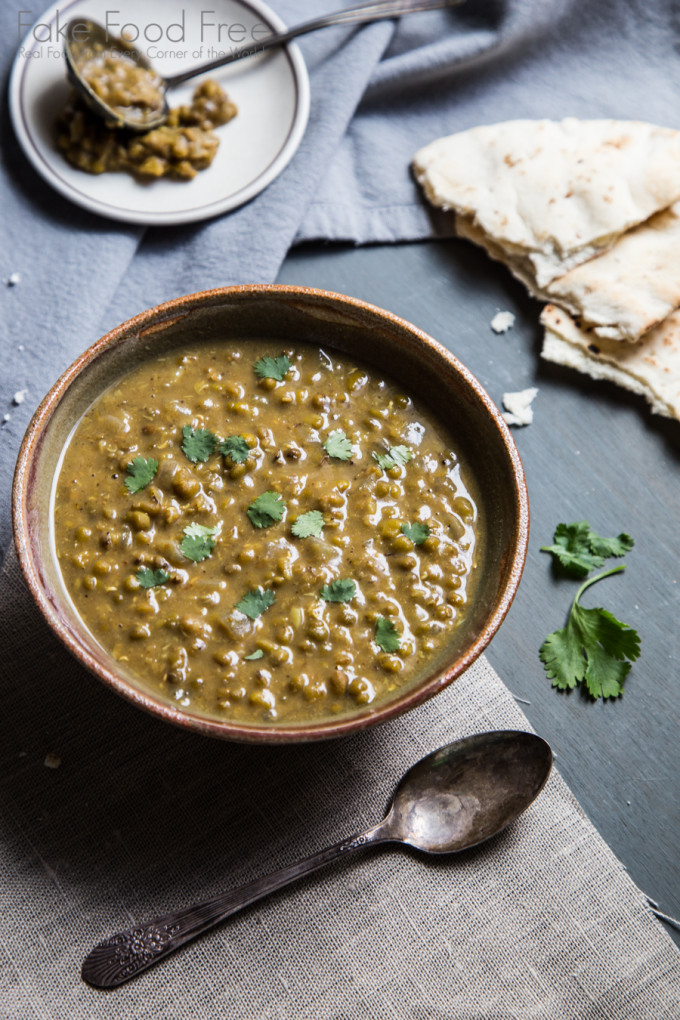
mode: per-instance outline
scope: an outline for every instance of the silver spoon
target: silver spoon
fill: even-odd
[[[93,112],[105,119],[110,126],[138,131],[148,131],[163,124],[168,116],[167,90],[194,77],[224,66],[237,60],[286,43],[299,36],[332,25],[361,23],[397,17],[407,14],[459,5],[464,0],[373,0],[350,8],[305,22],[286,31],[265,38],[232,53],[164,79],[154,71],[149,61],[130,44],[111,36],[98,22],[80,18],[68,22],[65,35],[65,56],[69,80]],[[109,52],[122,54],[156,76],[159,101],[157,106],[144,109],[136,107],[127,114],[110,106],[95,92],[82,75],[82,68],[94,55]]]
[[[550,746],[539,736],[519,731],[492,731],[465,738],[447,745],[421,759],[402,777],[385,819],[373,827],[290,866],[203,903],[154,919],[117,934],[96,946],[85,959],[81,973],[85,981],[97,988],[115,988],[246,906],[355,849],[383,843],[402,843],[429,854],[448,854],[471,848],[497,834],[529,807],[541,791],[551,771],[553,756]]]

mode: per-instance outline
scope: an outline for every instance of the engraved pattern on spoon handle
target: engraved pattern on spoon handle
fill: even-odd
[[[82,966],[82,978],[97,988],[112,988],[120,985],[165,957],[178,948],[248,905],[329,863],[343,854],[360,847],[387,841],[379,825],[363,833],[352,837],[325,849],[298,862],[210,900],[148,921],[116,934],[97,945],[87,956]]]

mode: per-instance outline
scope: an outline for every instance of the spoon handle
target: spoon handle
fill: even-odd
[[[304,34],[334,25],[344,24],[348,25],[398,17],[405,14],[456,6],[465,0],[368,0],[368,2],[308,21],[283,32],[264,38],[233,52],[188,70],[166,78],[167,87],[173,87],[196,76],[216,69],[243,58],[286,43]]]
[[[370,829],[316,853],[298,862],[202,903],[147,921],[115,935],[97,945],[86,957],[81,970],[83,979],[96,988],[112,988],[121,985],[142,971],[150,967],[181,946],[245,907],[352,850],[386,841],[380,824]]]

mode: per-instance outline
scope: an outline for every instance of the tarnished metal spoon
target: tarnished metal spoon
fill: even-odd
[[[374,827],[315,854],[299,862],[201,904],[156,918],[113,936],[95,947],[84,960],[82,978],[94,987],[111,988],[120,985],[244,907],[357,848],[386,843],[402,843],[429,854],[453,853],[468,849],[496,835],[528,808],[546,783],[552,767],[553,756],[549,745],[537,735],[520,731],[491,731],[455,741],[424,757],[407,772],[399,783],[386,817]]]
[[[333,25],[348,25],[399,17],[411,13],[456,6],[465,0],[369,0],[356,6],[310,20],[285,31],[267,36],[221,57],[164,79],[154,71],[160,100],[159,104],[144,110],[136,107],[129,112],[109,106],[91,87],[81,73],[84,66],[97,53],[111,52],[121,54],[149,71],[153,71],[152,64],[129,43],[114,37],[101,25],[88,19],[75,18],[66,27],[64,52],[69,80],[93,112],[104,119],[110,126],[135,131],[148,131],[161,125],[166,121],[169,111],[166,94],[168,90],[194,77],[217,69],[235,61],[287,43],[297,37]]]

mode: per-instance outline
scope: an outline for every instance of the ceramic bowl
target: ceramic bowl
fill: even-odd
[[[498,409],[468,370],[441,344],[406,321],[362,301],[329,292],[298,287],[254,285],[212,290],[178,298],[145,312],[119,326],[93,344],[60,378],[39,406],[26,433],[17,462],[13,492],[13,517],[16,548],[27,584],[46,621],[70,652],[107,685],[140,707],[168,721],[212,736],[255,742],[296,742],[345,735],[385,721],[416,707],[454,681],[488,645],[507,612],[519,584],[528,542],[529,516],[526,487],[519,455]],[[354,715],[301,724],[243,724],[191,712],[147,690],[99,645],[82,623],[63,586],[51,535],[51,494],[63,449],[74,426],[99,394],[138,362],[186,343],[186,339],[236,339],[251,336],[320,343],[379,367],[389,364],[391,377],[416,396],[449,428],[474,471],[485,524],[484,551],[467,613],[446,648],[417,681],[404,686],[389,701],[357,710]]]

